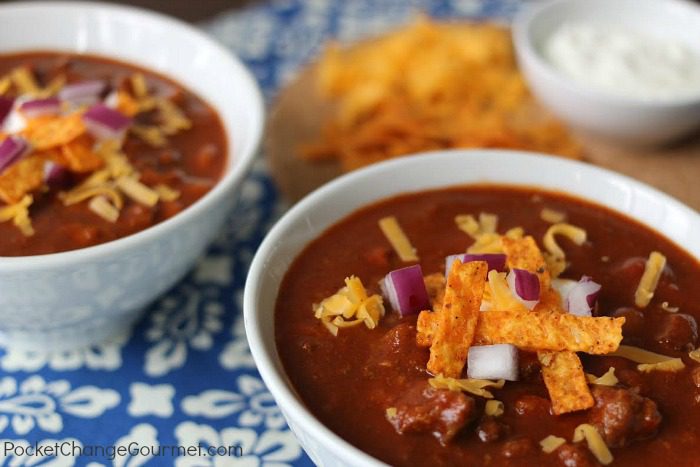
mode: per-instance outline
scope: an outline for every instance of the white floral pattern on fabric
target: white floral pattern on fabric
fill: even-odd
[[[55,380],[47,383],[41,376],[36,375],[28,378],[18,386],[16,380],[11,377],[5,377],[0,380],[0,432],[6,430],[9,424],[16,434],[24,435],[33,430],[35,426],[44,431],[55,433],[60,432],[63,428],[63,420],[61,412],[71,415],[84,418],[93,418],[101,416],[106,410],[116,407],[120,400],[119,393],[111,389],[103,389],[93,386],[85,386],[72,390],[69,382],[65,380]]]
[[[128,434],[119,438],[114,444],[115,448],[124,447],[130,453],[124,457],[116,457],[113,462],[113,467],[139,467],[145,464],[154,457],[153,451],[157,451],[160,444],[157,438],[158,434],[156,428],[149,424],[142,423],[133,427]],[[136,445],[148,448],[148,450],[134,449]]]
[[[259,435],[255,430],[244,428],[228,428],[218,431],[208,425],[195,423],[187,421],[178,425],[174,431],[179,445],[188,446],[200,446],[218,448],[239,447],[240,451],[234,456],[227,457],[218,455],[214,457],[203,451],[201,456],[183,457],[176,458],[175,467],[202,467],[206,466],[219,467],[229,466],[233,467],[246,466],[280,467],[285,466],[299,457],[301,449],[293,435],[289,430],[284,431],[268,430]]]
[[[133,417],[141,417],[149,415],[166,418],[172,416],[174,411],[172,403],[172,399],[175,394],[175,388],[170,384],[153,385],[153,386],[144,383],[136,382],[131,384],[129,389],[131,396],[131,401],[127,409],[128,414]]]
[[[129,334],[123,334],[108,341],[95,346],[62,352],[45,353],[20,349],[7,349],[6,353],[0,357],[0,368],[8,372],[21,371],[33,372],[45,367],[55,371],[63,371],[76,370],[82,368],[112,371],[118,369],[122,364],[121,350],[129,338]]]
[[[64,439],[47,439],[32,443],[22,439],[0,439],[0,446],[11,446],[19,449],[4,449],[0,450],[0,466],[15,467],[71,467],[75,464],[77,451],[73,450],[72,446],[78,448],[82,447],[80,441],[74,438],[66,438]],[[57,453],[52,451],[51,455],[45,454],[43,448],[65,443],[66,447]],[[28,455],[27,448],[33,449],[35,443],[42,455]]]
[[[222,327],[221,317],[224,312],[223,306],[216,300],[206,296],[201,290],[189,285],[183,285],[180,289],[180,299],[169,296],[162,300],[151,316],[152,325],[145,338],[155,344],[146,351],[144,372],[150,376],[162,376],[174,369],[182,367],[185,363],[187,358],[188,348],[204,351],[209,350],[213,343],[213,335],[221,331]],[[217,295],[215,288],[212,295]]]
[[[238,414],[238,424],[243,427],[264,426],[268,429],[279,429],[285,427],[285,421],[272,396],[260,379],[249,375],[241,375],[237,380],[239,393],[222,390],[207,390],[196,396],[185,397],[182,402],[182,411],[191,416],[202,416],[214,419],[228,417],[233,414]]]

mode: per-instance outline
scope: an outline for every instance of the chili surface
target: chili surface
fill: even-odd
[[[122,149],[131,164],[140,176],[139,181],[147,186],[166,185],[180,195],[175,200],[161,201],[153,207],[146,206],[127,197],[118,219],[112,223],[90,211],[87,201],[67,206],[56,196],[65,186],[35,195],[30,211],[34,234],[30,236],[24,235],[9,222],[0,222],[0,256],[20,256],[52,253],[82,248],[124,237],[145,229],[177,214],[207,193],[218,181],[225,169],[227,153],[227,137],[219,117],[212,107],[191,91],[167,77],[146,69],[104,57],[47,52],[34,52],[0,56],[0,77],[19,67],[26,67],[33,73],[39,85],[46,85],[59,75],[65,75],[67,84],[90,80],[103,80],[108,86],[102,93],[103,97],[116,89],[129,89],[128,78],[137,73],[143,75],[150,94],[165,97],[176,104],[191,123],[191,127],[167,137],[164,145],[155,147],[131,132],[126,134]],[[146,112],[133,117],[136,123],[147,125],[155,121],[154,112]],[[81,174],[73,174],[69,187],[77,184],[86,177]]]
[[[308,408],[319,420],[344,439],[373,456],[393,465],[504,465],[576,466],[599,465],[584,443],[571,443],[574,428],[582,423],[595,423],[604,428],[617,466],[698,465],[700,447],[700,365],[687,355],[698,343],[696,320],[700,318],[700,265],[693,257],[653,230],[606,208],[558,193],[511,187],[475,186],[407,194],[373,204],[346,217],[309,244],[291,265],[279,289],[274,324],[278,351],[291,382]],[[553,415],[536,356],[520,350],[520,380],[490,391],[504,404],[505,412],[497,418],[484,415],[484,399],[462,395],[448,390],[426,390],[428,349],[416,346],[416,316],[401,317],[387,305],[386,315],[374,330],[362,326],[340,329],[336,338],[314,316],[312,305],[335,293],[348,275],[361,277],[369,293],[381,293],[378,283],[390,271],[404,266],[376,224],[384,216],[396,216],[418,253],[424,274],[444,272],[445,256],[464,251],[473,241],[454,225],[457,214],[487,212],[499,215],[499,232],[519,225],[540,242],[549,224],[539,217],[544,207],[566,213],[569,222],[587,230],[589,240],[579,247],[565,238],[560,241],[570,265],[561,277],[576,279],[586,274],[603,285],[595,314],[626,317],[623,343],[684,359],[685,369],[678,372],[638,372],[636,363],[619,357],[580,354],[586,372],[600,376],[613,366],[620,382],[614,387],[591,387],[597,405],[592,409],[558,416]],[[651,304],[642,310],[635,307],[635,294],[647,257],[652,249],[662,252],[668,259]],[[423,422],[414,432],[398,433],[386,418],[387,407],[409,407],[407,422]],[[445,429],[450,410],[462,413],[468,420],[451,441],[443,445],[433,434]],[[567,443],[549,455],[543,452],[538,443],[550,434],[567,439]],[[669,304],[679,310],[668,312]]]

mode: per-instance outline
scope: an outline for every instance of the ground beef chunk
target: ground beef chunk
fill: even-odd
[[[565,443],[555,451],[561,465],[565,467],[596,467],[600,465],[586,446],[582,443]]]
[[[487,443],[494,442],[500,439],[509,433],[509,427],[492,417],[484,417],[479,424],[476,431],[479,438],[482,442]]]
[[[640,396],[636,390],[603,386],[593,386],[592,393],[595,400],[595,404],[590,413],[590,422],[597,427],[609,447],[622,447],[638,439],[646,438],[655,434],[662,419],[655,402],[648,398]]]
[[[385,376],[387,371],[395,372],[399,367],[402,374],[413,374],[418,375],[425,372],[425,351],[415,346],[416,332],[416,326],[407,322],[398,324],[385,333],[373,348],[372,352],[365,365],[364,370],[366,377],[371,377]]]
[[[501,456],[508,458],[522,458],[534,454],[538,449],[533,440],[526,437],[519,437],[506,441],[501,448]]]
[[[693,316],[681,313],[667,313],[659,325],[657,330],[654,334],[654,339],[663,346],[671,350],[686,351],[690,351],[694,349],[698,340],[698,329],[696,321]]]
[[[542,397],[534,395],[525,394],[518,397],[515,402],[514,405],[515,412],[519,415],[530,417],[536,417],[534,418],[550,415],[551,405],[550,401]]]
[[[428,432],[433,434],[443,445],[448,443],[458,432],[474,418],[476,412],[474,399],[460,392],[432,388],[426,383],[418,383],[407,389],[395,402],[396,414],[387,413],[387,418],[399,434]]]
[[[622,327],[623,335],[623,343],[630,345],[638,345],[643,342],[642,335],[643,337],[645,321],[644,314],[640,311],[634,308],[628,307],[624,307],[616,310],[612,313],[612,317],[625,317],[625,322]]]

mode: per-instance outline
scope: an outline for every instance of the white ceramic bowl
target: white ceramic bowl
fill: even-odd
[[[263,105],[258,86],[244,66],[225,49],[197,29],[169,17],[139,9],[94,3],[33,3],[0,5],[0,53],[37,50],[55,50],[91,53],[116,58],[160,72],[183,84],[203,98],[219,113],[227,133],[229,162],[223,177],[211,191],[190,207],[171,219],[136,234],[108,243],[84,249],[48,255],[0,258],[0,345],[40,349],[58,349],[89,345],[121,332],[131,325],[145,306],[177,282],[190,268],[219,230],[234,201],[235,189],[252,162],[260,140],[263,124]]]
[[[271,230],[257,252],[248,275],[244,297],[244,315],[246,332],[252,353],[261,375],[303,447],[316,464],[330,466],[369,466],[382,464],[343,440],[323,425],[305,408],[286,375],[277,353],[274,335],[274,310],[280,284],[291,263],[308,243],[319,236],[325,229],[359,208],[371,203],[397,194],[451,186],[485,182],[501,184],[532,186],[564,192],[607,206],[652,227],[663,226],[663,234],[700,259],[700,215],[671,197],[632,179],[594,166],[553,157],[513,151],[483,150],[454,150],[397,159],[368,167],[343,176],[316,190],[293,207]]]
[[[693,47],[700,56],[700,6],[683,0],[561,0],[531,4],[524,7],[513,23],[513,38],[519,64],[533,92],[551,111],[574,127],[601,136],[638,144],[655,144],[667,142],[680,137],[700,126],[700,96],[661,100],[645,100],[613,95],[578,83],[554,69],[542,56],[543,43],[563,22],[577,21],[608,26],[622,27],[676,40]]]

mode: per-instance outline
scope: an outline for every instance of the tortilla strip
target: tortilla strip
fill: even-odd
[[[579,351],[591,354],[607,354],[616,350],[622,339],[622,326],[625,318],[591,317],[582,317],[565,313],[554,309],[537,313],[519,310],[494,310],[481,312],[474,336],[475,345],[511,344],[521,349],[541,351]],[[440,312],[423,311],[419,314],[417,328],[417,342],[419,346],[430,345]]]
[[[616,351],[622,339],[622,326],[625,318],[593,317],[583,317],[561,312],[556,309],[535,313],[524,311],[490,311],[482,312],[476,332],[475,342],[481,345],[508,343],[525,350],[582,352],[601,355]]]
[[[526,236],[519,239],[506,237],[504,236],[501,240],[504,253],[507,255],[507,264],[509,269],[523,269],[537,274],[540,280],[541,291],[550,289],[551,278],[544,258],[541,251],[532,236]]]
[[[36,156],[29,156],[21,159],[5,170],[0,177],[0,200],[9,205],[17,203],[27,194],[35,190],[41,186],[43,182],[44,172],[44,159]]]
[[[463,264],[458,259],[453,264],[447,279],[447,284],[443,304],[430,350],[430,357],[427,367],[432,374],[456,378],[460,376],[466,361],[468,349],[472,343],[480,314],[479,310],[485,286],[488,267],[486,262],[476,261]]]
[[[546,352],[538,352],[538,359],[542,366],[542,375],[550,396],[553,412],[557,415],[564,413],[587,409],[594,405],[594,400],[590,392],[580,359],[575,353],[566,351],[558,353]],[[508,267],[528,270],[537,274],[540,279],[541,290],[546,291],[550,290],[551,278],[541,251],[532,237],[528,236],[521,239],[504,238],[502,242],[504,251],[507,256]],[[540,311],[536,306],[534,312]]]

